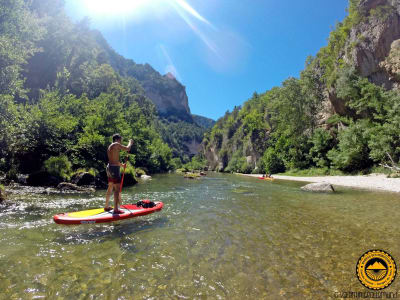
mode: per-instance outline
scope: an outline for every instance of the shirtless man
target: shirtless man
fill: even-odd
[[[120,200],[120,184],[121,182],[120,167],[124,167],[125,165],[119,162],[119,153],[121,150],[129,152],[133,143],[133,139],[129,140],[129,144],[126,146],[121,145],[122,137],[118,134],[113,134],[113,143],[109,146],[107,150],[107,154],[109,162],[106,169],[108,178],[108,187],[106,197],[105,211],[110,211],[112,207],[109,207],[109,199],[113,188],[114,190],[114,209],[113,213],[117,214],[120,213],[118,207]]]

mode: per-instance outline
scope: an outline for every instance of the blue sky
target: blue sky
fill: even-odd
[[[67,13],[74,20],[79,20],[85,16],[90,18],[92,28],[100,30],[110,44],[118,53],[139,63],[148,63],[161,73],[172,72],[186,88],[192,113],[216,119],[235,106],[240,105],[252,96],[253,92],[263,93],[274,86],[279,86],[283,80],[291,76],[297,77],[303,68],[307,56],[316,54],[320,48],[326,45],[329,33],[337,22],[344,19],[348,0],[251,0],[245,1],[223,0],[66,0]]]

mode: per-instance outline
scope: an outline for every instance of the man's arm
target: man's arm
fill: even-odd
[[[133,144],[133,140],[131,139],[130,138],[129,143],[127,146],[124,146],[120,144],[120,150],[127,151],[125,152],[130,152],[131,148],[131,147]]]

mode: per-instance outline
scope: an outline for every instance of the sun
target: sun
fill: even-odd
[[[84,5],[85,5],[87,10],[93,15],[125,15],[138,12],[142,8],[152,2],[154,2],[157,0],[83,0]]]

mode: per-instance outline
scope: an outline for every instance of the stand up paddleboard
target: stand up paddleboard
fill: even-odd
[[[149,214],[159,211],[163,208],[163,202],[152,202],[143,200],[144,205],[139,205],[143,203],[120,205],[119,210],[123,213],[117,214],[113,214],[113,210],[109,211],[106,211],[102,208],[88,210],[75,212],[63,213],[58,214],[53,217],[54,221],[58,224],[71,225],[88,224],[101,223],[113,222]],[[155,203],[151,205],[147,205],[150,203]],[[153,207],[147,207],[153,205]]]

